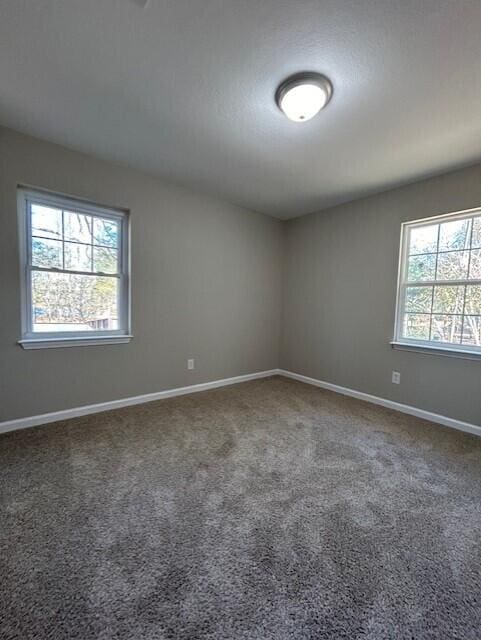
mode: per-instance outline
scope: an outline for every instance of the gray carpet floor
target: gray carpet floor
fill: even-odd
[[[0,436],[1,527],[0,532],[0,639],[164,640],[331,639],[481,639],[481,439],[286,379],[277,377],[104,413]]]

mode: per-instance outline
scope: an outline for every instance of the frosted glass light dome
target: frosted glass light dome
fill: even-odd
[[[332,93],[332,85],[328,79],[320,74],[312,73],[303,73],[290,77],[281,84],[276,93],[276,101],[279,107],[288,118],[295,122],[304,122],[309,120],[315,116],[330,100]]]

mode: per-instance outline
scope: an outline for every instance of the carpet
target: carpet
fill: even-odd
[[[1,527],[0,532],[0,638],[5,639],[159,640],[416,639],[481,639],[481,439],[285,378],[275,377],[79,418],[0,436]]]

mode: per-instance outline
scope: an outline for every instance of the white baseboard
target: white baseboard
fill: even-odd
[[[100,403],[73,408],[39,415],[0,422],[0,433],[32,427],[86,415],[163,399],[207,390],[280,374],[278,369],[274,369],[218,380],[172,389]]]
[[[480,436],[481,436],[481,426],[476,425],[458,420],[417,408],[348,388],[285,370],[280,369],[277,374],[290,378],[312,385],[338,393],[352,397],[401,412],[421,418],[425,420]]]
[[[449,427],[481,436],[481,426],[479,426],[386,399],[282,369],[273,369],[264,371],[167,390],[90,405],[2,422],[0,422],[0,433],[27,428],[114,409],[207,390],[276,375],[280,375],[335,392],[385,407]]]

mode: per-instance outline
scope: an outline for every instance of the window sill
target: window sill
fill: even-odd
[[[129,343],[134,336],[129,335],[120,335],[81,337],[43,338],[28,338],[20,340],[18,343],[23,349],[30,350],[34,349],[57,348],[83,346],[96,346],[116,344],[122,344]]]
[[[391,345],[393,349],[422,353],[432,355],[437,355],[458,358],[473,360],[481,360],[481,352],[452,348],[448,346],[434,346],[426,344],[421,344],[391,341]]]

